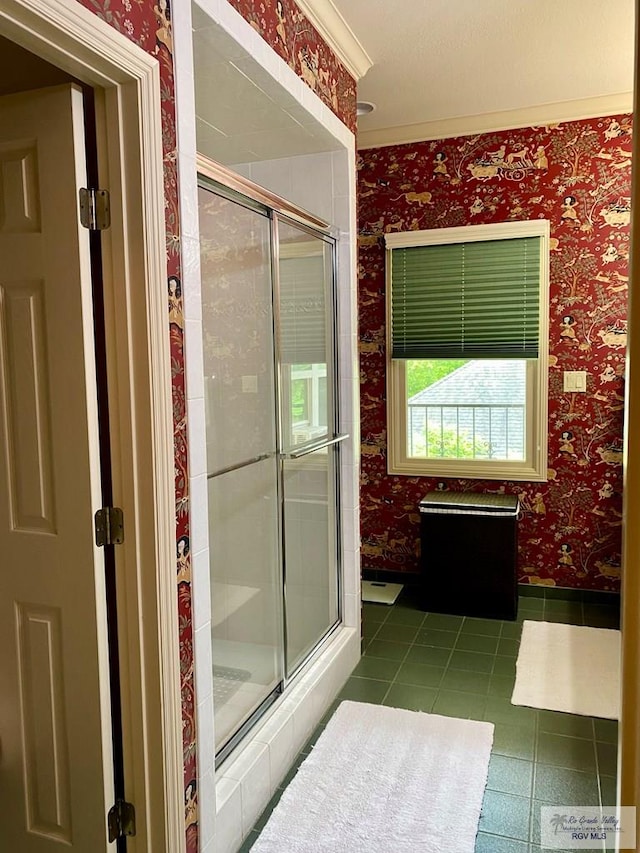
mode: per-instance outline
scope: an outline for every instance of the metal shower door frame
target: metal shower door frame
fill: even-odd
[[[241,725],[216,754],[216,768],[226,759],[268,709],[296,678],[307,663],[329,640],[343,620],[342,595],[342,538],[340,457],[339,444],[350,436],[338,432],[340,420],[338,334],[337,266],[336,233],[328,223],[216,163],[198,154],[197,166],[199,187],[265,216],[270,222],[271,252],[271,283],[272,299],[275,442],[275,454],[277,461],[278,526],[277,535],[280,572],[282,624],[280,657],[282,680]],[[285,451],[283,444],[283,399],[280,297],[280,276],[279,223],[290,225],[331,246],[331,271],[328,313],[331,336],[329,352],[331,360],[330,370],[332,395],[331,420],[326,438],[306,442],[293,450]],[[337,617],[292,671],[288,674],[287,585],[285,523],[284,465],[287,459],[296,459],[325,448],[334,453],[333,489],[336,527],[335,550],[337,581]],[[254,459],[246,460],[208,475],[208,479],[266,460],[271,454],[262,454]]]

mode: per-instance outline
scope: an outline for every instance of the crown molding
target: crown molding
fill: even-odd
[[[373,64],[373,62],[360,42],[331,0],[296,0],[297,5],[313,25],[347,70],[353,76],[356,81],[363,77]]]
[[[428,122],[369,130],[359,130],[357,140],[357,149],[363,149],[478,134],[541,125],[547,125],[596,117],[633,112],[633,92],[624,92],[612,95],[539,105],[526,108],[437,120]]]

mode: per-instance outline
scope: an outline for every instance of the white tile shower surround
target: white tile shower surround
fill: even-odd
[[[216,822],[216,853],[234,853],[277,788],[300,750],[349,675],[349,668],[359,660],[360,648],[359,629],[344,629],[307,671],[298,678],[283,701],[272,710],[258,726],[242,750],[223,765],[216,788],[218,796]],[[255,780],[250,774],[261,769],[262,778]],[[262,752],[263,747],[268,749],[268,766]],[[238,811],[238,798],[241,805]]]
[[[257,586],[240,585],[231,581],[227,582],[212,581],[212,598],[217,603],[211,618],[213,627],[222,626],[228,619],[231,614],[239,610],[259,594],[261,589]]]
[[[240,687],[224,704],[217,700],[214,687],[214,705],[216,716],[216,734],[222,743],[232,735],[237,725],[238,719],[243,719],[249,716],[258,706],[264,698],[265,684],[246,681]]]
[[[211,661],[211,621],[207,497],[203,482],[206,469],[204,390],[201,339],[201,307],[196,162],[194,75],[192,52],[191,7],[189,0],[174,0],[174,43],[176,67],[177,119],[184,317],[190,477],[194,628],[197,648],[195,664],[200,849],[204,853],[233,853],[241,844],[252,814],[258,815],[287,771],[293,759],[357,662],[360,652],[358,469],[359,465],[358,378],[356,327],[356,271],[355,144],[353,134],[225,0],[202,0],[201,7],[248,54],[258,59],[264,70],[337,140],[326,184],[333,187],[330,219],[338,227],[339,327],[341,429],[351,434],[351,442],[343,446],[341,508],[343,519],[343,603],[344,627],[297,678],[287,693],[246,740],[245,749],[254,744],[253,761],[240,762],[243,753],[231,757],[217,774],[214,769],[214,721]],[[273,170],[283,176],[292,163],[283,168],[273,161]],[[314,200],[297,202],[306,208],[314,208]],[[194,496],[199,496],[199,507],[193,507]]]
[[[221,686],[214,671],[214,705],[216,712],[216,741],[221,744],[232,734],[238,719],[244,719],[252,713],[264,698],[265,691],[275,688],[274,674],[277,670],[277,662],[275,658],[273,646],[257,643],[237,642],[219,637],[218,633],[214,630],[214,640],[216,647],[215,665],[239,674],[238,683],[230,685],[225,697],[220,696]]]

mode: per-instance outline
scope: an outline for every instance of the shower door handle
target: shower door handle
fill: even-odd
[[[291,459],[298,459],[312,453],[340,443],[350,437],[349,434],[340,434],[331,439],[326,439],[304,446],[297,450],[291,451],[283,454],[284,458]]]
[[[264,453],[247,460],[235,464],[206,475],[208,480],[236,471],[249,466],[271,458],[276,454],[273,453]]]

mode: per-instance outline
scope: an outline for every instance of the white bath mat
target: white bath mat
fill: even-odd
[[[603,718],[618,719],[620,706],[620,631],[614,630],[525,620],[517,663],[516,680],[512,698],[512,704]]]
[[[286,790],[252,849],[253,853],[416,853],[473,853],[493,740],[493,725],[345,700],[340,706]]]
[[[380,603],[390,605],[394,604],[403,588],[402,584],[378,582],[376,581],[362,581],[362,600],[367,602]]]

